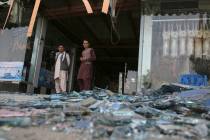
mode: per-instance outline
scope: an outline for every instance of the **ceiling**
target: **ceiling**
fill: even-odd
[[[119,11],[119,14],[116,19],[116,28],[117,32],[113,31],[112,22],[112,18],[108,15],[102,13],[101,10],[103,0],[92,0],[91,5],[93,8],[94,14],[88,15],[85,8],[81,0],[58,0],[60,1],[52,0],[44,0],[42,4],[41,10],[42,14],[47,17],[51,26],[48,30],[47,39],[47,44],[55,40],[55,35],[52,33],[55,28],[62,32],[65,37],[75,44],[81,46],[83,39],[88,39],[95,50],[98,57],[97,62],[110,63],[122,63],[127,62],[131,64],[135,67],[137,66],[138,58],[139,35],[140,21],[140,4],[139,0],[120,0],[117,4],[117,11]]]

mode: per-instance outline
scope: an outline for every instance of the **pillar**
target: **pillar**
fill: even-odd
[[[27,92],[34,92],[34,88],[38,87],[38,82],[39,74],[41,66],[43,52],[45,41],[46,32],[47,26],[47,21],[43,16],[39,16],[37,22],[36,30],[35,34],[35,38],[33,48],[31,63],[29,75],[29,80],[27,81],[31,84],[28,84],[27,88]]]

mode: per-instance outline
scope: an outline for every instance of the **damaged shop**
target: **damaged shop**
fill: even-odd
[[[94,139],[115,140],[119,139],[146,140],[159,140],[176,139],[185,140],[210,139],[210,107],[209,69],[210,39],[210,22],[209,18],[210,2],[205,0],[102,0],[0,0],[0,7],[0,135],[0,139],[8,140],[19,139],[74,139],[89,140]],[[79,91],[77,81],[77,75],[80,63],[80,57],[82,49],[82,44],[84,39],[88,40],[95,51],[96,57],[93,73],[93,90]],[[70,68],[68,72],[68,94],[55,94],[54,72],[55,58],[57,48],[61,43],[70,55]]]
[[[2,78],[2,89],[9,91],[16,91],[47,94],[54,92],[54,82],[53,78],[55,59],[55,54],[59,45],[63,44],[70,55],[71,64],[70,65],[68,84],[68,91],[78,90],[78,87],[76,79],[80,63],[80,57],[82,49],[82,43],[85,38],[90,42],[91,46],[95,51],[98,60],[95,63],[93,78],[93,86],[104,88],[119,92],[123,92],[136,93],[137,81],[138,57],[140,13],[140,1],[125,2],[127,3],[114,1],[109,3],[113,5],[107,14],[106,4],[103,4],[103,1],[99,1],[91,2],[93,13],[88,13],[84,2],[75,0],[67,2],[63,1],[56,2],[54,1],[25,1],[21,1],[22,9],[15,13],[13,13],[15,4],[11,9],[5,31],[10,30],[20,30],[19,28],[25,27],[24,28],[21,34],[27,38],[20,38],[24,41],[22,45],[23,47],[21,56],[22,58],[20,61],[12,55],[8,55],[8,60],[2,59],[1,62],[21,62],[21,70],[22,74],[18,81],[8,80],[13,82],[15,89],[10,88],[11,83],[6,82]],[[11,17],[16,14],[21,15],[19,23],[15,21],[15,27],[11,22]],[[6,3],[2,5],[4,13],[6,14],[11,6]],[[2,40],[2,47],[9,49],[12,52]],[[9,75],[7,72],[2,72],[3,77]],[[15,72],[11,74],[14,77]],[[5,37],[8,33],[4,33]]]
[[[104,88],[117,92],[129,94],[134,94],[140,92],[144,89],[152,88],[156,89],[164,83],[170,83],[177,82],[189,84],[189,81],[183,80],[182,76],[195,77],[200,76],[202,80],[197,84],[195,79],[194,85],[207,85],[209,74],[208,70],[209,64],[209,33],[208,2],[202,1],[178,2],[180,1],[158,1],[154,2],[149,0],[144,2],[136,1],[122,3],[112,0],[108,15],[105,10],[103,1],[91,2],[92,13],[87,11],[86,6],[84,2],[72,1],[68,3],[61,1],[57,2],[45,1],[20,1],[22,2],[14,1],[12,8],[8,5],[13,1],[2,1],[1,7],[1,24],[3,29],[1,35],[1,46],[2,51],[1,60],[3,66],[1,74],[1,86],[3,90],[8,91],[32,92],[47,94],[54,92],[54,84],[53,75],[55,62],[54,58],[59,44],[63,44],[67,48],[67,52],[70,53],[71,60],[68,83],[68,91],[78,90],[78,85],[76,79],[80,63],[79,60],[82,49],[82,42],[86,37],[90,42],[92,47],[95,51],[97,58],[94,68],[93,81],[93,86]],[[17,67],[12,74],[6,70],[9,66],[6,66],[5,63]],[[11,83],[15,89],[10,88]],[[19,74],[18,78],[13,78]]]

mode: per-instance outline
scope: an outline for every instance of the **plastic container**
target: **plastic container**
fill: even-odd
[[[181,75],[180,78],[179,82],[182,84],[186,85],[197,86],[207,86],[208,84],[208,79],[206,75],[192,74],[184,74],[186,75]]]

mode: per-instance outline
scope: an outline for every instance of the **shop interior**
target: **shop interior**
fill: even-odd
[[[44,48],[42,62],[42,67],[52,72],[54,64],[54,55],[57,50],[57,46],[61,44],[65,46],[67,52],[71,55],[76,55],[73,79],[73,85],[71,90],[78,90],[76,78],[80,63],[79,58],[83,49],[82,45],[83,39],[87,39],[90,42],[91,46],[95,51],[97,59],[94,65],[94,73],[93,82],[95,87],[106,88],[118,92],[120,80],[119,77],[120,72],[125,74],[129,71],[135,71],[137,75],[138,62],[140,17],[140,3],[138,0],[126,1],[118,1],[116,6],[115,13],[111,13],[105,14],[101,12],[103,1],[94,1],[90,2],[93,9],[93,14],[88,14],[82,1],[75,0],[67,1],[57,1],[45,0],[42,4],[43,9],[40,10],[48,20],[48,23]],[[73,53],[72,48],[77,51]],[[77,8],[70,8],[73,6]]]
[[[70,55],[75,56],[72,79],[74,80],[68,90],[78,90],[76,78],[80,63],[79,58],[83,49],[82,44],[83,40],[87,39],[90,43],[96,54],[97,60],[94,65],[94,86],[102,88],[107,88],[113,91],[119,92],[124,91],[120,89],[127,86],[121,83],[126,81],[130,72],[132,82],[137,82],[138,59],[142,58],[141,79],[146,80],[141,83],[150,88],[155,88],[151,83],[158,86],[165,81],[168,82],[178,81],[179,73],[188,73],[193,71],[199,74],[206,74],[209,78],[209,68],[205,66],[209,64],[208,55],[208,50],[204,50],[208,43],[209,18],[209,14],[205,12],[205,2],[196,0],[186,0],[182,1],[166,0],[162,0],[142,2],[138,0],[112,0],[116,2],[116,7],[113,5],[108,9],[109,13],[103,13],[102,8],[103,0],[99,0],[89,1],[93,11],[90,15],[83,1],[73,0],[61,0],[57,1],[47,0],[42,0],[37,17],[43,16],[47,21],[47,27],[46,36],[44,40],[44,48],[42,56],[41,68],[50,73],[53,73],[54,61],[54,57],[57,50],[57,45],[63,44]],[[22,0],[23,4],[15,8],[7,25],[7,28],[16,27],[24,27],[28,26],[35,0]],[[30,84],[30,80],[28,80],[32,55],[33,54],[37,21],[36,19],[32,37],[28,39],[26,47],[25,64],[26,70],[24,77],[25,85]],[[189,33],[188,30],[198,32],[206,31],[207,35],[206,39],[202,41],[195,41],[195,46],[191,47],[194,52],[187,56],[183,55],[189,52],[188,48],[181,50],[182,46],[192,46],[189,41],[189,37],[182,37],[182,40],[178,39],[184,35],[179,32]],[[144,22],[144,31],[141,31],[144,42],[141,47],[143,47],[142,53],[143,55],[139,57],[140,35],[140,20],[143,16],[147,18]],[[1,27],[9,7],[6,6],[1,9],[0,17]],[[176,39],[166,38],[168,32],[174,32],[175,35],[171,35],[172,38],[177,35]],[[38,94],[43,85],[39,85],[37,90]],[[197,55],[199,59],[193,59],[193,54]],[[183,66],[181,64],[191,64]],[[136,89],[137,84],[132,89]],[[199,38],[195,35],[194,39]],[[52,86],[51,86],[49,92],[50,94]],[[198,51],[194,50],[198,47]],[[167,50],[167,45],[169,49]]]

